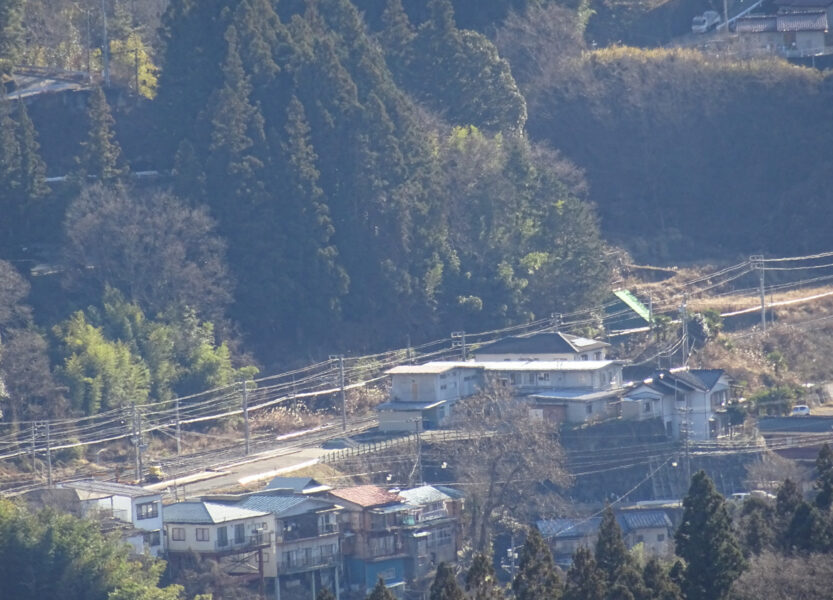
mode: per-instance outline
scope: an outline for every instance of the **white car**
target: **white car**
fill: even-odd
[[[720,15],[715,11],[709,10],[700,15],[693,17],[691,29],[694,34],[703,34],[712,30],[717,27],[721,20]]]
[[[808,405],[795,405],[791,411],[790,416],[809,416],[811,413],[810,409]]]

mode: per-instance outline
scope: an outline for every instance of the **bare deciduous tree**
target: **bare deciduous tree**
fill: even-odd
[[[546,506],[557,504],[558,498],[554,488],[568,483],[570,479],[564,465],[564,455],[553,427],[542,421],[531,419],[526,401],[513,396],[510,389],[497,382],[493,382],[479,393],[461,400],[454,407],[456,428],[465,435],[463,440],[448,443],[446,450],[456,478],[465,491],[469,516],[468,524],[473,547],[476,552],[487,552],[496,526],[501,524],[510,526],[546,511]]]
[[[221,318],[231,298],[229,281],[224,260],[225,244],[215,233],[213,221],[203,208],[190,208],[173,196],[164,192],[141,193],[120,188],[95,185],[84,190],[68,209],[64,225],[66,239],[64,253],[67,263],[66,284],[71,287],[81,284],[97,284],[100,291],[107,284],[120,290],[129,300],[137,302],[148,314],[155,314],[175,305],[186,305],[195,309],[201,317],[213,320]]]

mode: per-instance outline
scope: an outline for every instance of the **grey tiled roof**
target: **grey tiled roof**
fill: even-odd
[[[540,520],[535,523],[543,537],[553,537],[557,539],[564,538],[580,538],[595,534],[598,530],[601,522],[601,517],[593,517],[586,519],[558,519]]]
[[[665,511],[659,510],[636,510],[620,512],[617,516],[617,520],[624,533],[638,529],[651,528],[671,528],[672,524]]]
[[[553,354],[576,353],[609,347],[608,343],[557,332],[555,333],[541,333],[528,336],[509,337],[478,348],[474,354]]]

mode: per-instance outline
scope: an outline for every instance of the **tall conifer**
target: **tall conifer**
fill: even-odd
[[[104,182],[111,182],[119,179],[127,173],[127,169],[123,161],[120,147],[115,137],[115,132],[113,128],[115,123],[102,87],[96,87],[91,91],[88,101],[88,132],[86,140],[81,144],[81,151],[76,159],[78,176],[83,180],[89,177]]]
[[[476,554],[466,575],[465,585],[465,589],[468,593],[471,600],[502,600],[504,594],[499,586],[493,566],[488,556],[481,553]]]
[[[550,550],[537,528],[530,528],[525,542],[520,553],[518,568],[512,583],[512,587],[516,600],[558,600],[562,594],[561,582],[554,564]]]
[[[681,525],[675,535],[677,554],[686,561],[683,579],[683,590],[688,600],[722,600],[727,598],[731,585],[744,570],[745,564],[739,545],[734,535],[724,499],[716,490],[710,478],[701,470],[693,476],[689,490],[683,502],[684,511]]]
[[[579,547],[573,555],[572,563],[566,575],[566,581],[564,595],[564,600],[605,600],[606,587],[604,574],[598,567],[591,552],[586,547]]]
[[[430,589],[429,600],[465,600],[465,595],[458,583],[453,570],[449,564],[445,562],[441,562],[438,566],[435,578]]]
[[[612,586],[617,577],[618,571],[630,562],[631,558],[623,539],[621,528],[616,520],[612,507],[608,504],[604,511],[595,548],[595,560],[598,567],[604,574],[607,586]]]

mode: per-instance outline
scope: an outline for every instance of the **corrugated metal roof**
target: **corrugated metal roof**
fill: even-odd
[[[592,517],[585,519],[562,519],[540,520],[535,524],[543,536],[558,539],[588,537],[597,534],[602,521],[602,517]],[[616,520],[623,533],[627,534],[641,529],[656,528],[671,528],[672,524],[664,510],[634,510],[616,513]]]
[[[561,389],[533,394],[530,397],[534,399],[549,400],[578,401],[592,401],[615,397],[624,391],[624,388],[618,388],[607,390],[597,391],[587,388],[581,388],[579,389]]]
[[[387,371],[388,374],[441,374],[452,370],[461,366],[471,366],[467,363],[463,363],[444,361],[433,361],[419,365],[400,365]]]
[[[92,480],[85,480],[81,481],[61,483],[61,487],[69,488],[90,493],[94,497],[120,496],[134,498],[140,498],[161,495],[158,491],[146,489],[140,486],[136,486],[111,482]]]
[[[435,487],[430,485],[426,485],[415,488],[400,491],[399,495],[404,498],[407,503],[413,505],[422,505],[445,501],[451,499],[449,495]]]
[[[739,18],[735,22],[735,31],[738,33],[754,33],[777,32],[777,23],[774,15],[753,15]]]
[[[268,512],[242,508],[236,505],[229,505],[209,502],[193,501],[188,501],[163,506],[163,521],[174,523],[213,523],[213,524],[256,517],[269,516]]]
[[[810,12],[800,12],[780,14],[777,17],[777,27],[779,32],[811,32],[809,31],[823,32],[828,29],[827,13],[824,11],[814,11]]]
[[[334,496],[360,506],[369,507],[382,505],[400,501],[400,497],[396,494],[374,485],[365,485],[334,489],[328,492]]]
[[[239,503],[241,507],[252,510],[272,513],[279,517],[288,517],[308,512],[329,509],[336,506],[330,502],[307,496],[297,495],[288,496],[272,495],[262,495],[252,494]]]
[[[651,317],[649,309],[635,296],[629,291],[625,289],[621,289],[613,292],[615,296],[623,302],[633,311],[646,322],[650,322]]]
[[[435,408],[446,403],[445,399],[440,401],[424,402],[387,401],[376,406],[376,410],[406,411],[418,412]]]
[[[508,371],[535,371],[539,372],[550,371],[595,371],[616,364],[616,361],[610,360],[565,360],[563,361],[488,361],[478,362],[477,365],[482,367],[487,371],[503,372]]]

